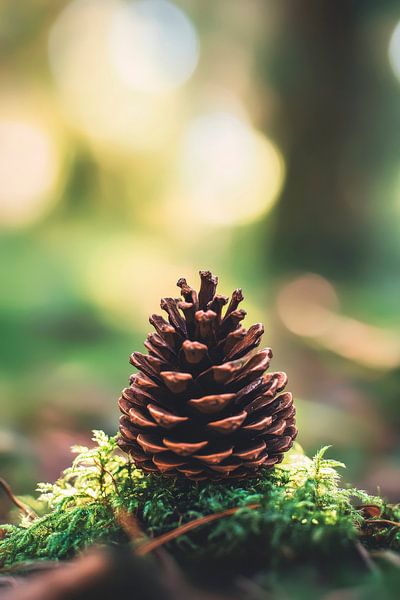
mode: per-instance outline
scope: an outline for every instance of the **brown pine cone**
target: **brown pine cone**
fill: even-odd
[[[229,299],[216,293],[218,279],[208,271],[201,271],[201,289],[198,294],[182,277],[178,282],[183,299],[165,298],[161,299],[161,307],[168,315],[168,323],[162,316],[154,315],[149,319],[156,332],[149,334],[145,343],[148,353],[133,352],[129,361],[140,371],[130,377],[130,387],[124,389],[118,403],[121,411],[119,446],[131,455],[137,466],[147,472],[161,473],[171,476],[184,476],[193,480],[242,478],[252,475],[281,461],[284,453],[291,447],[297,434],[292,396],[289,392],[282,393],[288,378],[284,372],[264,374],[273,355],[270,348],[255,352],[264,331],[263,324],[255,324],[247,330],[240,324],[246,313],[238,307],[243,298],[240,288],[234,291],[224,315],[222,311]]]

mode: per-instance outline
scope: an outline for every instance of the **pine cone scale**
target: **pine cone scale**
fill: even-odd
[[[217,394],[205,396],[198,398],[193,398],[188,401],[188,404],[196,409],[202,413],[211,414],[218,413],[228,406],[237,396],[233,393],[227,394]]]

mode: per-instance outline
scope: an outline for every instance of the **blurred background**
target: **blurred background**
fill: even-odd
[[[333,444],[331,455],[347,462],[345,479],[398,501],[400,493],[400,51],[400,7],[397,1],[265,0],[129,0],[2,0],[0,7],[0,397],[0,472],[19,494],[33,491],[37,480],[53,480],[70,462],[69,445],[88,442],[93,427],[115,433],[119,416],[116,401],[131,372],[129,353],[142,349],[150,313],[158,312],[160,296],[179,295],[175,283],[181,275],[197,286],[199,269],[210,269],[220,277],[221,294],[242,286],[246,297],[247,323],[262,321],[267,325],[264,343],[274,349],[273,370],[287,370],[298,408],[299,441],[309,454],[325,444]]]

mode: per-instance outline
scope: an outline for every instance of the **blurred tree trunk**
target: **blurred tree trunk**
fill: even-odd
[[[286,160],[287,176],[283,192],[275,212],[275,224],[272,240],[272,254],[278,268],[309,270],[340,278],[361,276],[375,259],[373,210],[371,194],[376,193],[376,179],[386,161],[393,159],[393,145],[386,142],[394,127],[399,126],[399,111],[394,112],[387,100],[388,89],[396,87],[389,69],[382,74],[374,70],[373,50],[366,52],[365,23],[373,7],[370,2],[342,0],[282,0],[276,8],[278,24],[274,38],[266,43],[262,59],[266,65],[268,79],[278,96],[279,117],[271,128],[283,150]],[[397,148],[394,157],[398,160],[400,155]]]

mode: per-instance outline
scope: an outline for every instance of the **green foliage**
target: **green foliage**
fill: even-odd
[[[78,455],[73,461],[71,466],[63,472],[63,476],[53,484],[47,483],[38,484],[38,490],[41,494],[40,499],[46,501],[49,507],[64,510],[71,508],[85,506],[95,503],[111,503],[119,496],[121,487],[134,480],[137,485],[143,478],[142,472],[135,468],[123,457],[116,453],[116,437],[108,437],[104,432],[95,430],[93,434],[93,440],[96,444],[92,449],[82,446],[74,446],[71,451]]]
[[[158,536],[194,519],[239,506],[238,512],[197,529],[169,543],[169,550],[183,560],[242,560],[255,555],[250,550],[256,546],[258,559],[276,564],[305,557],[318,560],[344,554],[360,539],[373,548],[400,549],[399,529],[395,527],[377,528],[372,526],[357,508],[357,504],[373,504],[385,518],[399,519],[399,507],[388,508],[380,498],[374,498],[359,490],[341,488],[338,470],[345,465],[325,457],[325,447],[312,459],[305,457],[298,445],[289,453],[285,462],[266,474],[248,481],[195,483],[158,476],[146,476],[117,452],[116,438],[109,438],[103,432],[95,431],[93,448],[77,447],[72,450],[77,454],[72,464],[54,484],[39,484],[40,500],[47,503],[49,513],[30,522],[25,516],[19,526],[3,526],[4,539],[0,543],[0,562],[4,565],[34,559],[61,559],[73,556],[80,550],[95,543],[127,543],[128,539],[119,524],[118,515],[121,509],[136,516],[148,536]]]

